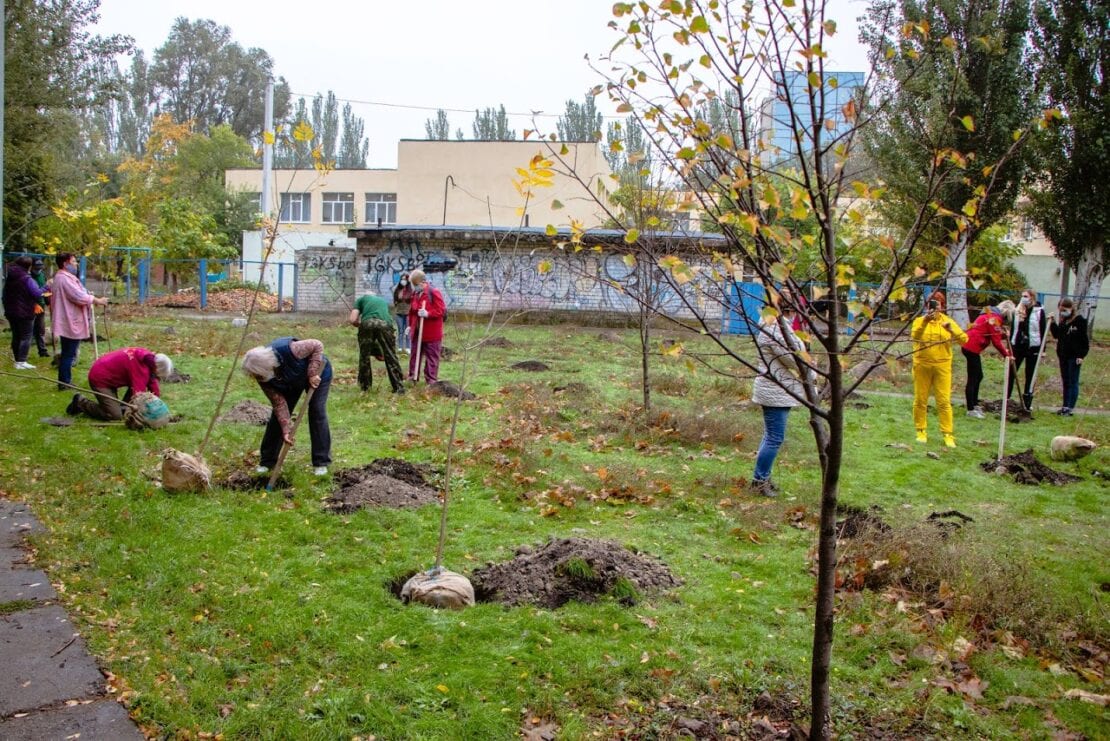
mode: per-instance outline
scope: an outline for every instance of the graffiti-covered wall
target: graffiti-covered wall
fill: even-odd
[[[372,293],[389,298],[400,274],[442,257],[457,261],[455,269],[447,273],[431,273],[428,280],[443,291],[449,308],[485,313],[496,306],[503,311],[531,310],[636,313],[639,305],[634,296],[643,295],[643,270],[613,248],[585,249],[577,252],[556,247],[549,238],[514,241],[503,232],[448,230],[367,230],[357,235],[356,266],[356,294]],[[682,287],[684,298],[673,288],[663,286],[657,302],[663,312],[673,316],[692,316],[687,301],[702,315],[719,319],[723,312],[720,291],[708,283],[709,269],[700,273],[702,277]]]
[[[305,311],[341,311],[352,307],[356,288],[355,253],[351,249],[342,247],[313,247],[300,250],[296,253],[296,283],[299,308]]]

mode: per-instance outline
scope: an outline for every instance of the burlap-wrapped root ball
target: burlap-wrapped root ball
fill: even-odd
[[[127,427],[134,430],[153,429],[160,429],[169,423],[170,413],[168,406],[158,397],[150,392],[140,392],[132,397],[124,413],[124,422]]]
[[[203,460],[185,453],[170,448],[163,452],[162,473],[162,485],[164,490],[171,493],[203,492],[209,488],[211,480],[211,474],[210,470]]]
[[[442,568],[418,573],[409,579],[402,588],[400,596],[403,603],[415,602],[437,608],[460,609],[474,605],[475,601],[474,589],[469,580],[463,575]]]

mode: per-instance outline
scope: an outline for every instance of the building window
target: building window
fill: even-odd
[[[376,224],[380,219],[382,223],[394,224],[397,220],[397,198],[396,193],[365,193],[365,223]]]
[[[1034,235],[1035,227],[1032,219],[1025,217],[1022,219],[1021,230],[1021,236],[1024,241],[1031,241]]]
[[[353,207],[353,193],[330,193],[324,192],[322,199],[322,223],[339,223],[354,224]]]
[[[311,219],[311,193],[281,193],[280,221],[288,223],[309,223]]]

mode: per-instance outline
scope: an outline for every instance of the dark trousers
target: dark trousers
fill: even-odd
[[[372,387],[372,358],[383,360],[393,392],[403,392],[403,374],[396,351],[396,340],[393,327],[390,323],[377,319],[369,319],[361,323],[358,330],[359,356],[358,383],[361,390],[366,391]]]
[[[72,381],[72,368],[77,356],[80,346],[81,340],[64,337],[60,337],[61,349],[61,357],[58,366],[58,381],[64,383],[70,384]]]
[[[33,337],[40,357],[49,357],[50,355],[45,340],[45,312],[35,315],[33,322]]]
[[[91,389],[98,394],[93,401],[83,396],[79,396],[76,403],[79,412],[95,419],[107,421],[118,421],[123,419],[123,409],[117,396],[117,389],[92,386]],[[124,401],[130,401],[130,390],[125,394]]]
[[[965,404],[968,411],[975,409],[979,402],[979,391],[984,376],[982,366],[981,356],[966,349],[960,349],[967,362],[967,382],[965,388]]]
[[[438,370],[442,346],[442,341],[428,342],[420,342],[419,349],[419,356],[424,366],[424,376],[427,384],[435,383],[438,379]],[[417,352],[414,348],[409,360],[409,378],[415,381],[419,380],[420,369],[416,367]]]
[[[326,406],[331,382],[330,378],[321,382],[314,392],[309,403],[307,415],[310,435],[312,460],[313,466],[328,466],[331,462],[331,438]],[[283,442],[282,430],[275,413],[272,413],[265,430],[260,450],[260,465],[271,468],[276,465]],[[291,415],[293,415],[295,406],[304,390],[297,390],[283,393]]]
[[[11,349],[15,362],[26,362],[31,346],[34,318],[7,317],[12,334]]]
[[[1074,409],[1078,399],[1080,375],[1082,365],[1077,362],[1077,358],[1073,356],[1058,355],[1063,391],[1063,408]]]
[[[1030,397],[1032,392],[1032,384],[1035,372],[1039,350],[1039,346],[1026,349],[1014,348],[1015,358],[1014,365],[1012,369],[1007,390],[1007,401],[1011,396],[1015,383],[1018,370],[1025,364],[1025,383],[1023,393],[1025,397]]]

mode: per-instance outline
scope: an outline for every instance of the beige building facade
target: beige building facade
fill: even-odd
[[[546,155],[548,145],[561,150],[563,143],[528,141],[495,142],[402,140],[398,145],[398,167],[394,169],[336,170],[324,173],[313,170],[274,170],[271,183],[272,202],[269,208],[260,203],[260,211],[280,213],[282,228],[287,231],[332,232],[345,237],[348,229],[391,225],[540,226],[578,222],[586,228],[602,226],[605,217],[582,183],[557,171],[550,187],[534,187],[523,216],[519,211],[527,204],[513,184],[535,155]],[[595,193],[599,182],[609,189],[613,188],[611,173],[599,143],[567,143],[564,157]],[[235,169],[226,171],[225,182],[230,189],[262,195],[261,169]]]

